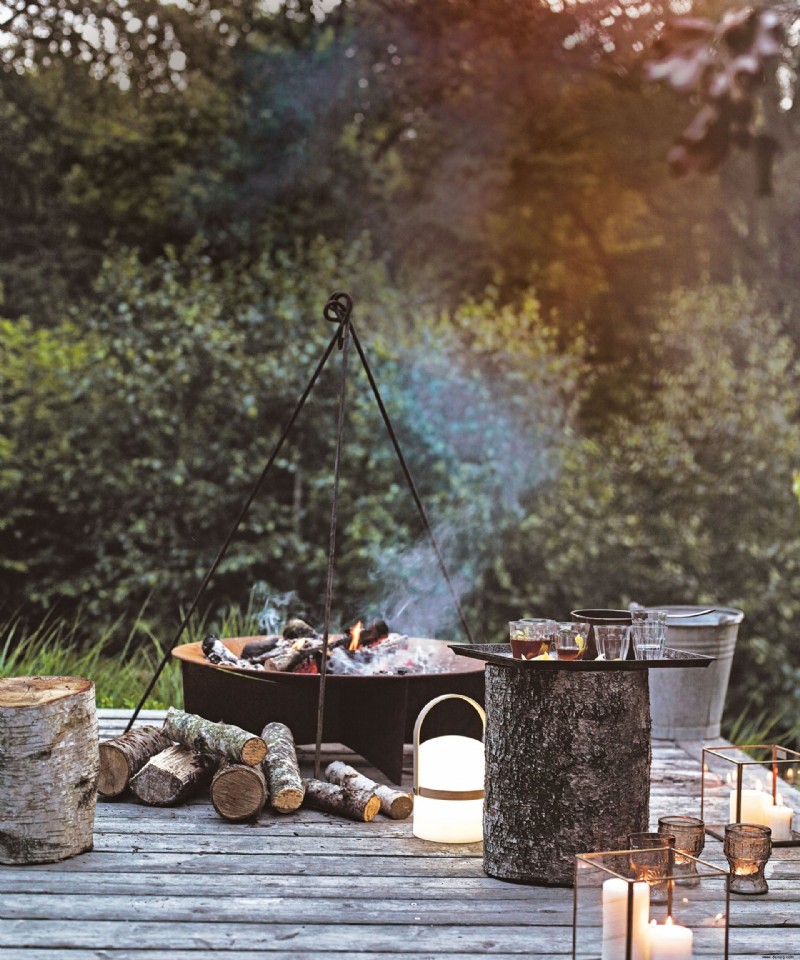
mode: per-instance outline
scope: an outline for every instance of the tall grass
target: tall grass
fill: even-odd
[[[121,626],[117,623],[98,632],[85,626],[80,618],[71,621],[49,617],[37,625],[29,626],[17,617],[0,625],[0,677],[44,675],[51,676],[80,676],[95,682],[97,706],[105,708],[134,708],[139,701],[163,654],[162,644],[145,621],[137,618],[120,643]],[[145,706],[156,709],[182,705],[182,687],[179,668],[176,663],[168,663]]]
[[[20,617],[12,617],[0,623],[0,677],[19,676],[80,676],[95,682],[97,707],[103,708],[132,709],[137,705],[174,634],[175,626],[169,625],[159,630],[147,619],[144,607],[127,630],[119,623],[100,629],[78,617],[70,620],[49,616],[37,624],[30,624]],[[211,628],[222,637],[247,635],[255,631],[253,610],[234,607],[212,620],[209,616],[195,618],[180,642],[199,641]],[[171,705],[180,707],[184,703],[179,664],[170,659],[145,704],[147,709],[165,709]]]

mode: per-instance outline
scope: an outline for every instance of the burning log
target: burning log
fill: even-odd
[[[298,618],[293,618],[286,623],[283,630],[283,637],[288,640],[293,641],[299,639],[317,637],[319,636],[316,630],[304,621]]]
[[[262,739],[236,726],[222,723],[215,723],[198,716],[170,707],[164,723],[164,732],[172,740],[201,753],[214,755],[229,762],[254,766],[260,764],[265,758],[267,751],[266,745]]]
[[[410,815],[413,805],[413,800],[411,795],[389,786],[376,783],[342,761],[335,761],[328,765],[325,772],[329,782],[336,784],[348,790],[371,791],[380,799],[380,810],[383,814],[396,820],[405,819]]]
[[[217,765],[216,759],[179,745],[170,747],[149,760],[130,781],[130,788],[134,795],[145,804],[157,806],[171,806],[179,803],[208,786]]]
[[[365,627],[364,627],[360,621],[346,631],[348,639],[348,649],[353,650],[360,648],[373,645],[385,640],[390,635],[390,629],[384,620],[379,620]]]
[[[223,819],[233,822],[243,821],[256,816],[262,808],[267,798],[267,789],[265,777],[260,767],[237,764],[226,764],[217,771],[212,780],[210,790],[210,797],[215,810]]]
[[[364,822],[372,821],[381,808],[381,801],[373,791],[358,789],[347,789],[335,784],[314,779],[306,780],[305,804],[310,807]]]
[[[279,642],[279,637],[270,637],[262,640],[252,641],[246,644],[241,651],[241,659],[258,662],[260,658],[274,650]]]
[[[222,642],[219,637],[213,634],[209,634],[203,640],[201,645],[203,653],[211,663],[238,667],[251,668],[252,664],[235,656]]]
[[[264,661],[264,669],[273,672],[290,672],[299,666],[316,652],[322,652],[322,643],[315,644],[306,640],[298,640],[295,646],[290,647]]]
[[[151,726],[145,726],[130,731],[120,736],[99,745],[99,761],[100,765],[97,790],[102,797],[111,798],[121,795],[127,788],[132,777],[153,757],[171,746],[171,741],[164,733],[163,729]]]
[[[267,756],[263,763],[269,786],[269,797],[270,807],[280,813],[287,813],[295,811],[302,805],[305,793],[305,786],[300,773],[292,732],[285,724],[273,722],[266,726],[262,732],[262,738],[268,746]]]

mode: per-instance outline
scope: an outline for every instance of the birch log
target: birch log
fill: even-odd
[[[14,864],[55,862],[92,849],[98,765],[98,731],[93,683],[85,679],[65,677],[20,677],[0,679],[0,863]]]
[[[267,756],[263,763],[263,768],[267,778],[269,789],[269,801],[271,808],[280,813],[289,813],[295,811],[302,805],[305,793],[305,785],[300,773],[292,732],[284,723],[272,722],[265,727],[261,735],[268,748]]]
[[[136,728],[116,738],[101,743],[99,747],[100,768],[97,786],[98,793],[103,797],[112,798],[121,795],[128,787],[130,779],[154,756],[171,746],[171,742],[160,727],[146,726],[140,728]]]
[[[304,801],[307,806],[363,822],[371,821],[380,810],[380,800],[373,792],[361,790],[345,789],[335,784],[310,778],[307,782]]]
[[[195,752],[186,747],[178,745],[170,747],[148,761],[145,765],[130,781],[130,788],[134,795],[145,804],[157,806],[170,806],[175,805],[204,789],[210,782],[217,764],[215,758]]]
[[[172,740],[199,753],[213,755],[230,763],[254,766],[260,764],[266,756],[267,748],[263,740],[237,726],[221,723],[215,723],[198,716],[170,707],[164,723],[164,732]]]
[[[220,768],[214,776],[211,783],[210,794],[212,803],[217,813],[224,819],[234,822],[244,821],[256,816],[262,808],[267,798],[267,790],[265,778],[260,767],[237,764],[227,764]]]
[[[412,811],[413,803],[411,795],[395,788],[377,783],[368,778],[351,766],[341,761],[334,761],[325,770],[328,781],[348,789],[371,790],[380,800],[380,811],[385,815],[396,820],[406,819]]]

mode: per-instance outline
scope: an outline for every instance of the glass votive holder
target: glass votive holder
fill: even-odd
[[[650,903],[666,903],[668,898],[667,878],[670,874],[673,856],[665,856],[665,851],[673,852],[675,841],[674,835],[658,832],[639,832],[628,835],[628,844],[630,851],[630,865],[636,880],[647,882],[650,889]]]
[[[696,886],[699,882],[695,860],[700,856],[704,847],[705,835],[705,824],[701,819],[684,815],[675,815],[658,818],[658,833],[674,836],[674,856],[673,875],[678,883],[684,886]]]
[[[557,622],[555,636],[555,650],[558,660],[571,661],[582,659],[588,648],[588,640],[590,625],[583,622]]]
[[[723,849],[730,867],[729,890],[733,893],[748,895],[760,895],[769,892],[764,870],[771,854],[771,828],[754,824],[735,823],[726,825]]]
[[[635,659],[640,660],[655,660],[663,658],[666,635],[666,624],[648,620],[634,623],[630,627],[633,650]]]
[[[555,621],[548,619],[525,619],[509,622],[509,641],[513,657],[517,659],[531,659],[544,653],[548,652],[556,627]]]
[[[629,646],[629,627],[620,625],[594,625],[594,632],[598,655],[598,659],[613,660],[625,660],[627,655]]]

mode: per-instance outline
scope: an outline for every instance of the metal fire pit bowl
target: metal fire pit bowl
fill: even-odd
[[[449,672],[400,675],[327,675],[323,742],[342,743],[364,757],[398,785],[403,774],[403,745],[413,741],[413,728],[417,715],[430,700],[445,693],[462,693],[484,704],[484,664],[452,655],[452,668]],[[213,721],[234,724],[259,735],[268,722],[281,721],[291,729],[297,744],[315,743],[316,733],[319,675],[263,672],[213,665],[203,655],[200,642],[177,646],[171,653],[181,664],[185,709]],[[454,734],[482,739],[481,723],[475,711],[454,700],[443,703],[425,723],[426,738]],[[223,642],[237,656],[247,642],[265,637],[226,638]],[[414,643],[445,645],[445,641],[423,638],[411,638]]]

